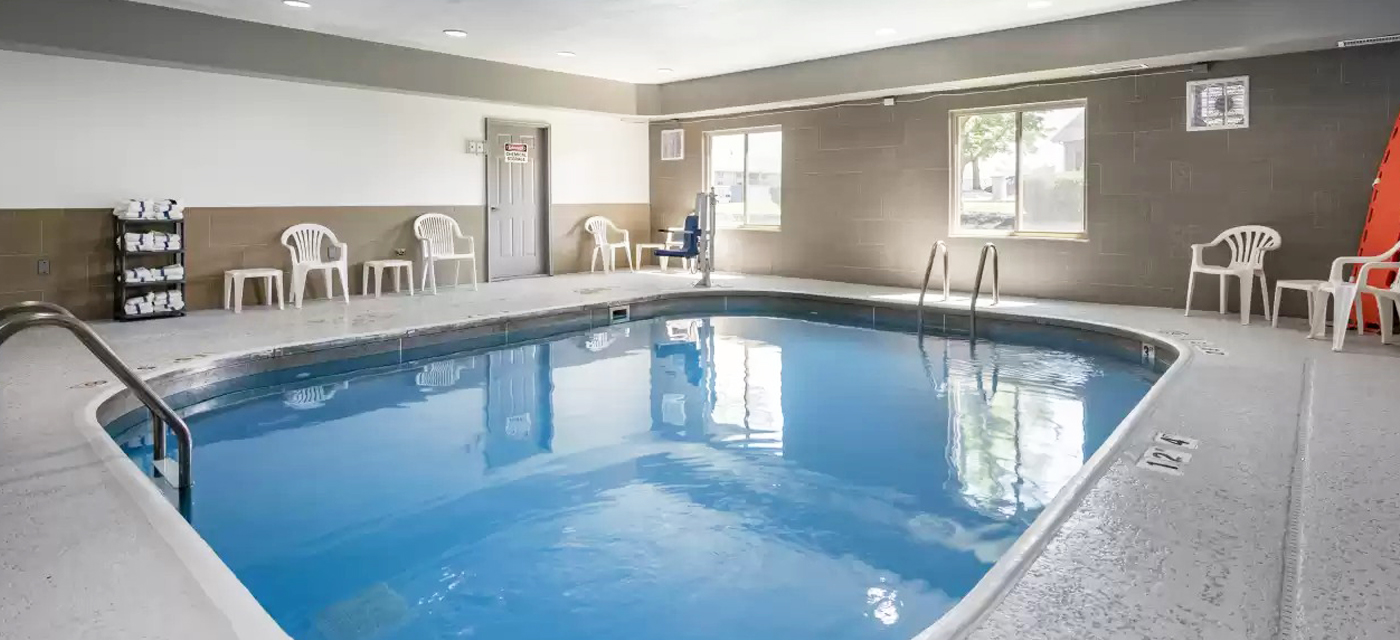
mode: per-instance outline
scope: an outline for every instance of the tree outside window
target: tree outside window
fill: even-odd
[[[1085,102],[953,113],[957,166],[953,176],[954,208],[953,230],[959,235],[1082,234],[1085,230],[1084,184],[1085,156]]]

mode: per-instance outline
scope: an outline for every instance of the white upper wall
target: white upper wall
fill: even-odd
[[[398,94],[130,64],[0,51],[0,208],[58,208],[105,207],[125,198],[172,197],[194,206],[312,206],[483,205],[484,159],[465,153],[466,140],[484,138],[485,117],[546,122],[551,123],[553,202],[560,204],[649,202],[647,124],[602,115]]]

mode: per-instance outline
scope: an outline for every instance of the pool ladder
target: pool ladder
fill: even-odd
[[[180,512],[188,514],[192,484],[191,462],[192,440],[190,429],[181,417],[130,368],[88,324],[76,318],[67,308],[51,303],[32,301],[23,302],[0,308],[0,345],[21,331],[38,326],[60,327],[70,332],[123,384],[131,391],[150,413],[153,432],[153,465],[157,474],[179,491]],[[178,458],[173,462],[166,457],[166,426],[176,437]]]
[[[992,265],[992,284],[993,306],[1000,302],[999,289],[999,253],[995,244],[989,242],[984,245],[980,254],[970,302],[970,337],[975,341],[977,337],[977,303],[981,290],[986,263],[990,254]],[[945,242],[940,240],[935,242],[931,250],[921,286],[916,311],[916,333],[921,336],[923,331],[924,304],[932,271],[940,253],[943,259],[942,268],[943,300],[947,301],[950,297],[948,250]]]
[[[982,282],[987,259],[990,253],[992,264],[992,283],[993,307],[1000,302],[999,291],[999,253],[995,244],[988,242],[983,246],[980,255],[970,302],[970,336],[974,342],[977,338],[977,303],[982,286]]]
[[[920,290],[916,315],[916,334],[922,335],[924,308],[924,304],[933,267],[940,253],[943,257],[942,272],[943,300],[947,301],[950,296],[950,287],[948,263],[948,251],[946,243],[940,240],[935,242],[931,250]]]

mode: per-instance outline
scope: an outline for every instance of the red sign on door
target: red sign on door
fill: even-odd
[[[504,143],[504,157],[505,163],[520,164],[524,164],[528,163],[528,145],[525,143]]]

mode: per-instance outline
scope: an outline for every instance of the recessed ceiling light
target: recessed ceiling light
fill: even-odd
[[[674,70],[671,68],[666,67],[662,67],[657,69],[657,73],[667,74],[672,73]]]
[[[561,57],[571,58],[576,56],[577,54],[571,51],[560,51],[555,54]]]
[[[447,29],[443,31],[443,34],[449,37],[458,38],[463,38],[467,37],[468,33],[466,31],[458,29]]]
[[[893,28],[881,28],[874,32],[876,36],[884,37],[888,37],[893,36],[897,34],[897,30]]]
[[[1049,0],[1033,0],[1027,4],[1027,8],[1032,10],[1050,8],[1053,4],[1053,2]]]
[[[311,8],[311,3],[305,0],[282,0],[282,3],[286,6],[294,8],[305,9]]]

